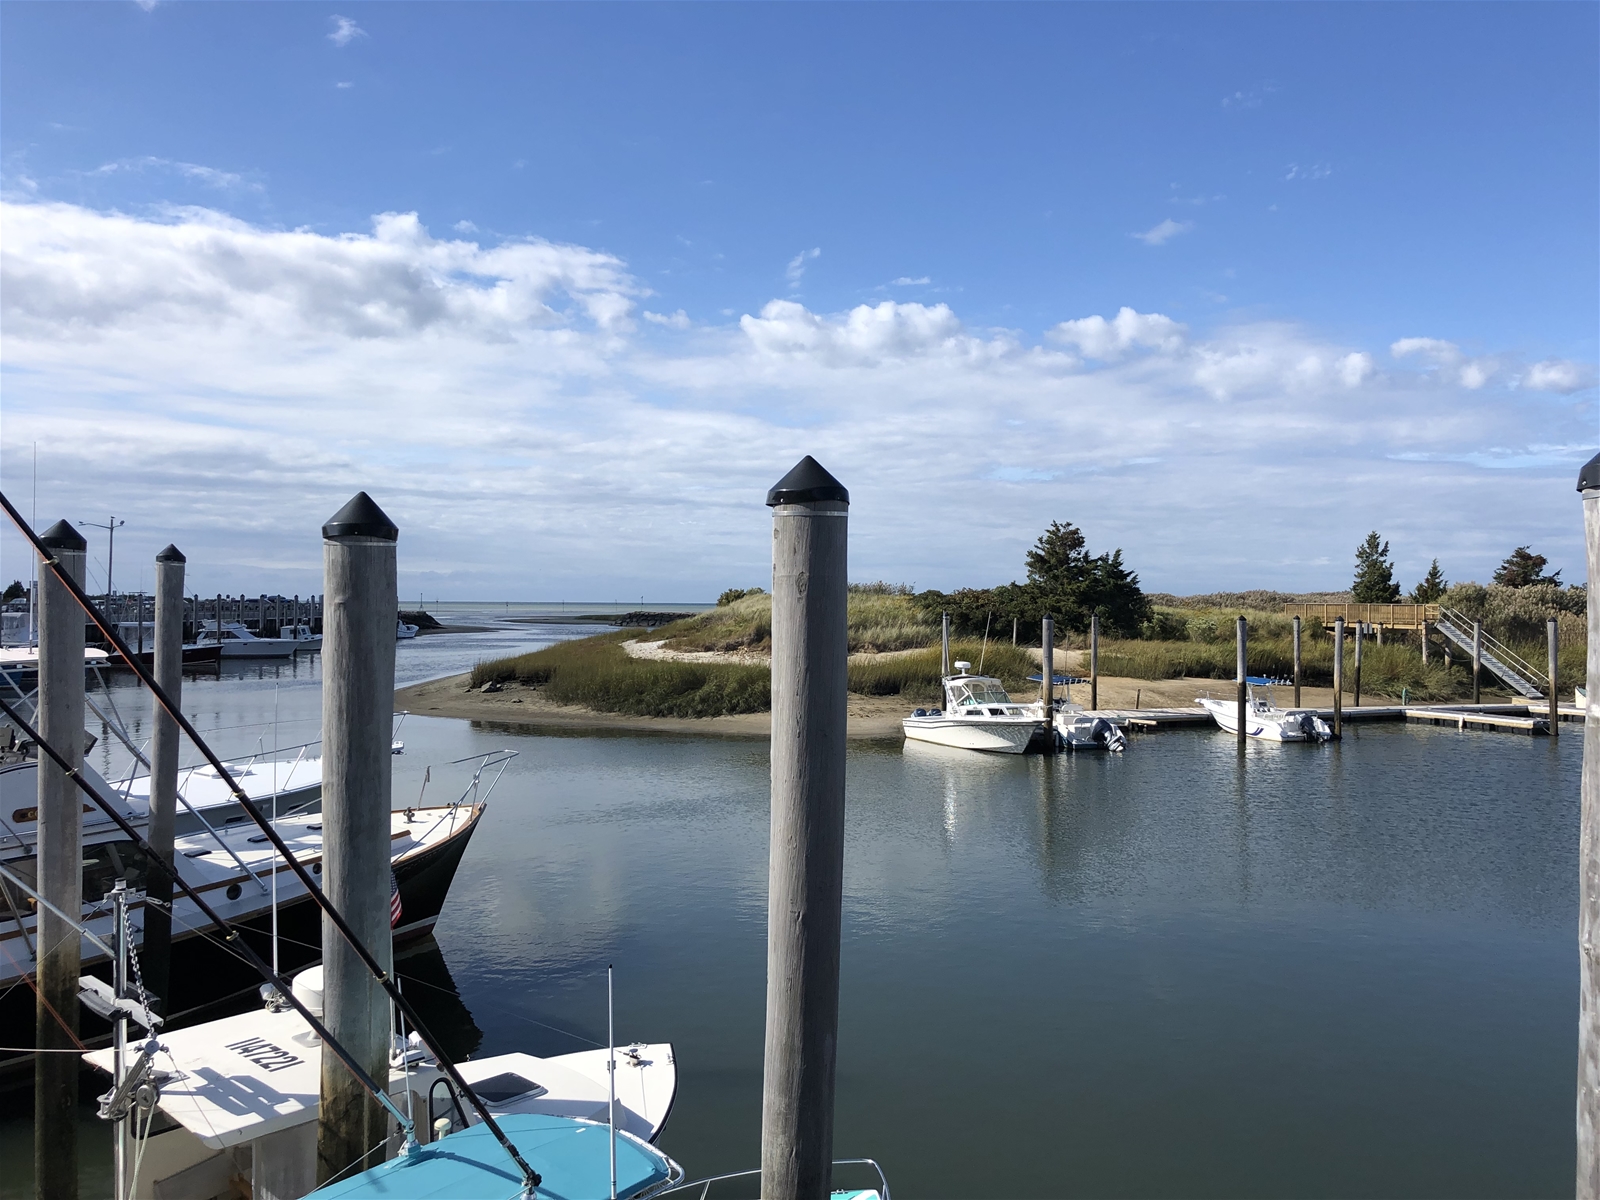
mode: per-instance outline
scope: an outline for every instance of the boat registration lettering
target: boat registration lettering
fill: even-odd
[[[237,1042],[227,1044],[226,1048],[233,1050],[251,1062],[269,1072],[275,1072],[303,1063],[302,1058],[260,1038],[248,1038]]]

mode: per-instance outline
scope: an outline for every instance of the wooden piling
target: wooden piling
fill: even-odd
[[[153,672],[157,684],[175,704],[181,705],[183,642],[183,595],[186,567],[186,557],[171,543],[156,555]],[[173,861],[174,826],[180,749],[178,725],[161,705],[152,701],[150,760],[150,794],[147,838],[153,848],[168,864]],[[161,999],[164,1012],[169,993],[172,883],[169,876],[159,871],[148,871],[146,887],[151,903],[144,908],[143,973],[146,988]]]
[[[1481,667],[1483,626],[1481,620],[1474,620],[1473,625],[1472,675],[1472,704],[1480,704]]]
[[[948,612],[942,614],[941,657],[941,677],[949,675],[951,671],[950,644],[950,618]]]
[[[1558,622],[1556,618],[1552,617],[1547,620],[1548,685],[1547,689],[1549,734],[1553,737],[1559,736],[1558,673],[1559,668],[1558,657],[1559,645]]]
[[[394,616],[398,606],[396,546],[399,530],[365,492],[360,492],[323,526],[325,579],[329,592],[323,653],[323,762],[324,888],[329,899],[385,971],[391,970],[390,881],[391,733],[395,657]],[[333,1035],[375,1079],[387,1079],[391,1008],[379,984],[327,916],[323,916],[324,1022]],[[318,1184],[382,1163],[387,1129],[386,1113],[331,1051],[323,1047],[317,1141]]]
[[[1359,708],[1361,703],[1361,695],[1363,652],[1363,644],[1365,640],[1365,627],[1363,623],[1358,622],[1356,630],[1353,693],[1353,707]]]
[[[1429,643],[1428,622],[1424,619],[1420,624],[1421,653],[1422,663],[1425,668],[1429,665],[1429,658],[1430,648]]]
[[[1301,704],[1302,670],[1302,629],[1301,616],[1295,615],[1293,620],[1293,704],[1297,709]]]
[[[1019,618],[1014,615],[1013,622],[1012,642],[1013,646],[1017,645],[1018,636]]]
[[[1089,663],[1090,667],[1090,711],[1098,711],[1098,613],[1092,613],[1090,627]]]
[[[1053,680],[1054,670],[1053,663],[1054,641],[1053,617],[1046,613],[1041,622],[1041,704],[1046,721],[1053,721]]]
[[[1245,750],[1247,739],[1247,714],[1248,710],[1247,697],[1247,622],[1245,616],[1239,615],[1236,624],[1236,704],[1237,730],[1236,738],[1238,747],[1241,752]]]
[[[847,665],[847,490],[808,455],[769,491],[766,502],[773,510],[771,819],[769,882],[768,979],[762,1120],[761,1194],[765,1200],[822,1200],[830,1193],[833,1132],[843,866]]]
[[[78,1102],[80,1061],[71,1052],[77,1045],[81,935],[66,921],[42,905],[37,918],[36,1022],[34,1043],[40,1050],[34,1065],[34,1149],[35,1195],[41,1200],[74,1200],[78,1195]],[[52,569],[47,566],[40,569],[39,589],[37,726],[40,734],[76,771],[82,764],[84,742],[85,614]],[[66,914],[79,914],[83,905],[82,799],[68,774],[42,753],[37,766],[37,885],[44,900]],[[51,527],[39,539],[67,575],[82,586],[87,542],[64,519]]]
[[[1344,617],[1340,616],[1335,619],[1334,626],[1333,691],[1333,735],[1336,739],[1342,736],[1343,678],[1345,627]]]
[[[1579,1200],[1600,1199],[1600,977],[1596,971],[1596,937],[1600,935],[1600,715],[1596,712],[1595,697],[1600,694],[1600,580],[1600,454],[1584,466],[1577,484],[1583,498],[1587,559],[1588,636],[1583,747],[1579,859],[1580,891],[1578,950],[1580,998],[1576,1100],[1576,1195]]]

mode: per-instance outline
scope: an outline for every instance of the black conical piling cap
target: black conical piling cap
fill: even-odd
[[[325,540],[349,537],[369,537],[392,541],[398,540],[398,528],[365,491],[359,492],[323,526],[322,533]]]
[[[53,550],[84,551],[87,545],[85,538],[63,518],[40,535],[40,540],[45,547]]]
[[[836,501],[849,504],[848,490],[812,457],[808,454],[768,491],[766,506],[823,501]]]
[[[172,543],[156,554],[156,563],[186,563],[186,556]]]
[[[1577,485],[1577,490],[1581,491],[1600,488],[1600,453],[1587,462],[1580,472]]]

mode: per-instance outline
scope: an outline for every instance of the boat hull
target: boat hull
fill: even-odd
[[[975,719],[956,719],[945,717],[908,717],[903,720],[904,735],[908,739],[963,749],[996,753],[1022,754],[1030,743],[1044,732],[1045,724],[1042,720],[993,718]]]
[[[1296,710],[1270,710],[1264,713],[1247,705],[1245,734],[1249,737],[1267,741],[1296,742],[1323,740],[1315,730],[1316,719],[1314,715]],[[1238,730],[1237,703],[1200,697],[1197,702],[1210,713],[1222,731],[1237,734]]]
[[[171,953],[170,995],[163,1007],[168,1016],[164,1028],[175,1029],[213,1018],[261,985],[260,974],[212,935],[213,926],[174,932]],[[401,898],[402,916],[394,931],[395,946],[426,936],[436,923],[456,871],[483,811],[463,811],[461,827],[436,844],[396,860],[393,867]],[[278,958],[281,975],[287,976],[321,960],[322,914],[311,898],[303,893],[278,908]],[[0,1028],[32,1031],[35,1019],[35,999],[31,986],[13,986],[0,1001]],[[265,909],[235,922],[252,948],[269,963],[272,956],[272,912]],[[78,1037],[91,1048],[109,1041],[110,1024],[80,1008]],[[31,1073],[32,1054],[0,1055],[0,1083],[10,1084]],[[85,966],[83,973],[110,981],[111,965],[104,961]]]

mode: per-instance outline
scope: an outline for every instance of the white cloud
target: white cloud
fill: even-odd
[[[1160,246],[1174,237],[1192,230],[1196,226],[1193,221],[1176,221],[1167,217],[1150,229],[1141,233],[1135,233],[1130,235],[1150,246]]]
[[[820,257],[821,251],[820,247],[815,247],[809,250],[802,251],[789,261],[785,271],[785,275],[792,289],[798,287],[803,277],[808,263]]]
[[[157,6],[159,0],[134,0],[137,6],[144,12],[152,12]]]
[[[1570,393],[1590,386],[1593,382],[1593,371],[1581,364],[1561,359],[1549,359],[1534,364],[1523,378],[1522,385],[1529,388],[1562,393]]]
[[[583,246],[433,236],[415,214],[380,214],[368,229],[336,235],[260,227],[208,209],[173,209],[158,221],[58,203],[0,204],[0,363],[7,372],[0,468],[21,479],[40,443],[40,517],[81,516],[115,501],[133,564],[172,540],[187,552],[196,591],[320,590],[320,523],[358,488],[368,489],[402,525],[402,588],[450,596],[669,593],[692,598],[761,574],[769,551],[765,489],[804,453],[813,453],[852,488],[852,572],[943,587],[1010,580],[1045,520],[1075,520],[1096,549],[1120,546],[1151,589],[1197,590],[1256,583],[1298,588],[1341,585],[1348,548],[1375,526],[1405,555],[1440,556],[1454,577],[1471,577],[1480,540],[1496,552],[1534,537],[1543,553],[1567,554],[1547,518],[1542,481],[1569,478],[1558,448],[1592,442],[1589,412],[1502,385],[1565,387],[1590,377],[1591,367],[1549,361],[1465,387],[1462,368],[1510,358],[1467,358],[1451,342],[1409,340],[1381,372],[1370,353],[1286,321],[1189,330],[1166,315],[1126,309],[1057,325],[1047,348],[1025,332],[970,328],[949,305],[880,303],[829,314],[780,297],[739,321],[675,337],[638,337],[633,321],[675,329],[688,314],[638,313],[648,294],[620,259]],[[503,529],[505,543],[486,548],[477,531]]]
[[[1161,314],[1141,314],[1124,305],[1110,321],[1099,315],[1061,322],[1046,334],[1053,340],[1075,346],[1087,357],[1103,360],[1117,359],[1131,348],[1140,347],[1172,352],[1183,344],[1186,327]]]
[[[240,174],[203,165],[151,156],[144,156],[108,162],[94,169],[90,174],[100,176],[133,173],[142,173],[150,170],[170,172],[183,178],[221,190],[242,189],[256,191],[262,190],[259,183],[248,181]]]
[[[344,90],[347,89],[353,89],[355,86],[354,82],[348,81],[340,81],[335,84],[336,89]]]
[[[1315,163],[1305,165],[1290,163],[1284,181],[1307,180],[1319,180],[1330,176],[1332,172],[1331,164],[1324,163]]]
[[[1502,365],[1496,358],[1484,357],[1468,359],[1458,345],[1447,340],[1424,337],[1411,337],[1398,340],[1391,344],[1391,353],[1395,358],[1418,357],[1433,364],[1435,380],[1453,382],[1470,390],[1478,390],[1502,373]]]
[[[905,276],[894,279],[891,286],[921,286],[931,284],[931,279],[927,276],[923,276],[914,278]]]
[[[336,46],[342,48],[348,45],[351,41],[368,36],[366,32],[358,26],[354,19],[339,15],[335,15],[330,18],[334,24],[334,28],[327,36]]]
[[[1424,356],[1441,363],[1454,363],[1461,358],[1460,348],[1454,343],[1440,339],[1425,337],[1408,337],[1394,341],[1390,348],[1391,355],[1397,358],[1412,356]]]

